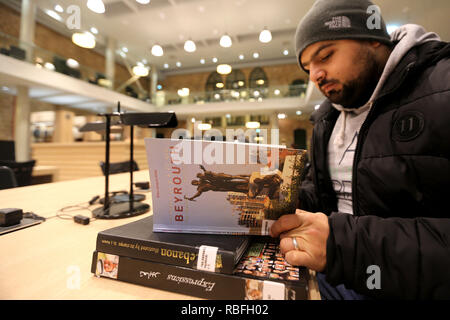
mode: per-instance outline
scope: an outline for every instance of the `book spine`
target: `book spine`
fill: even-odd
[[[101,252],[145,260],[192,268],[197,270],[200,248],[191,246],[176,245],[164,243],[136,240],[114,236],[110,236],[99,233],[97,237],[96,250]],[[232,274],[235,266],[235,256],[234,252],[227,251],[218,249],[215,258],[215,266],[207,271]]]
[[[91,272],[98,276],[105,277],[153,288],[201,298],[219,300],[301,300],[307,299],[307,281],[301,281],[295,286],[280,282],[259,280],[232,275],[195,270],[188,268],[164,264],[121,256],[109,255],[95,250],[93,256]],[[108,262],[109,268],[105,268],[107,259],[113,262]]]

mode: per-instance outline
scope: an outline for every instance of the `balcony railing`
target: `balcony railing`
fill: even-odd
[[[136,82],[137,77],[133,77],[130,66],[135,64],[129,55],[124,55],[121,51],[116,52],[118,62],[122,61],[126,68],[130,70],[130,80],[123,82],[116,81],[113,83],[107,79],[103,72],[78,63],[75,57],[64,57],[53,52],[46,50],[35,45],[23,42],[16,38],[0,32],[0,53],[32,64],[39,68],[43,68],[64,74],[135,98],[155,105],[161,107],[169,105],[188,104],[199,104],[220,102],[261,101],[267,99],[294,97],[302,97],[306,94],[307,84],[293,85],[275,85],[268,87],[261,86],[254,88],[225,89],[225,88],[209,91],[190,92],[188,88],[181,88],[174,90],[168,90],[164,88],[157,90],[153,96],[144,87],[149,87],[148,85],[144,86]]]

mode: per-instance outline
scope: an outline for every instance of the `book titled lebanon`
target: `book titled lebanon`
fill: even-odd
[[[120,226],[98,232],[96,246],[96,250],[105,253],[174,265],[178,265],[196,269],[225,273],[231,274],[239,260],[245,252],[249,244],[250,236],[245,235],[233,236],[210,234],[162,233],[153,232],[153,215],[145,218]]]
[[[198,140],[186,140],[145,138],[145,142],[151,183],[154,221],[153,231],[160,232],[210,233],[235,234],[268,235],[271,224],[283,214],[295,212],[302,173],[306,162],[306,151],[286,148],[276,145],[266,145]]]
[[[279,247],[275,243],[258,241],[252,244],[237,266],[232,275],[198,270],[179,266],[163,264],[151,261],[103,253],[103,252],[94,251],[91,272],[100,277],[105,277],[149,287],[206,299],[223,300],[304,300],[308,298],[308,282],[310,278],[308,270],[303,267],[290,266],[284,259],[279,251]]]

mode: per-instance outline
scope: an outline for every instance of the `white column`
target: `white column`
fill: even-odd
[[[30,120],[30,105],[28,89],[27,87],[19,86],[17,89],[17,94],[16,107],[14,122],[14,129],[15,151],[16,161],[22,162],[23,161],[27,161],[31,159],[31,143]]]
[[[111,89],[114,89],[115,69],[115,59],[116,41],[115,39],[108,37],[107,42],[107,44],[105,54],[106,65],[105,66],[105,75],[107,79],[111,81]]]
[[[158,78],[158,71],[155,65],[152,65],[151,68],[150,72],[151,76],[150,83],[150,96],[153,104],[155,104],[157,88]]]
[[[33,62],[33,48],[34,38],[35,24],[36,8],[36,4],[34,0],[22,0],[21,16],[20,33],[20,47],[26,51],[26,60],[29,62]]]
[[[29,91],[28,87],[18,86],[17,89],[17,98],[15,107],[14,130],[16,161],[27,161],[31,159],[31,144],[30,121],[31,105],[30,107]],[[34,30],[35,26],[36,4],[34,0],[22,0],[20,32],[20,45],[26,52],[26,61],[33,62],[33,54],[32,45],[34,42]]]

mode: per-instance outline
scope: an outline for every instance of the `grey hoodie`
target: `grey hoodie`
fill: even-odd
[[[388,59],[378,83],[371,97],[368,102],[359,108],[355,109],[347,109],[337,103],[332,106],[341,112],[337,120],[328,145],[328,163],[332,182],[338,201],[338,212],[353,214],[352,203],[352,171],[354,154],[357,142],[358,134],[360,128],[364,122],[371,107],[378,94],[392,71],[410,49],[420,44],[430,41],[441,40],[437,34],[430,32],[426,32],[424,28],[418,25],[412,24],[408,24],[398,28],[392,33],[391,38],[392,42],[396,44]]]

